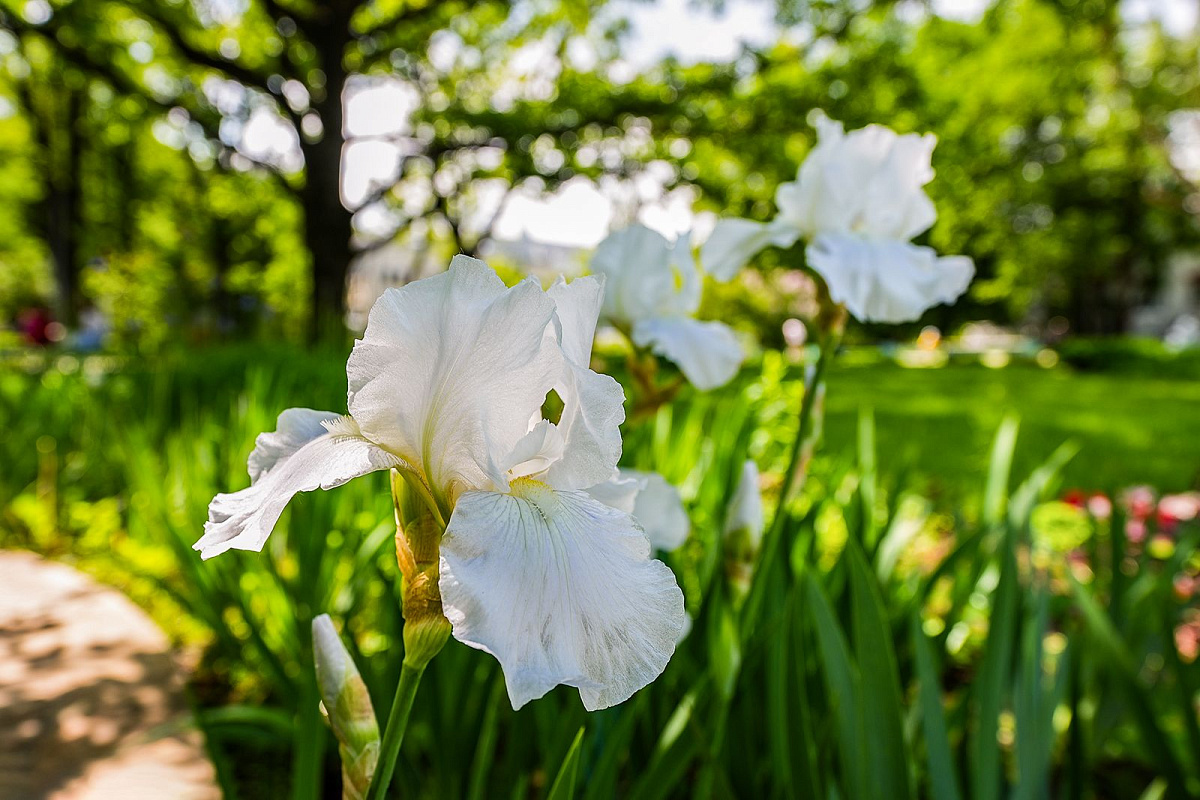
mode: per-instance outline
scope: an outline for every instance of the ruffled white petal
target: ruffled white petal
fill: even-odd
[[[252,483],[256,482],[262,474],[271,470],[277,462],[292,455],[306,443],[329,432],[326,425],[342,419],[343,415],[333,412],[302,408],[290,408],[280,413],[277,419],[276,430],[259,434],[248,460],[248,471]]]
[[[441,544],[440,587],[444,608],[456,639],[494,655],[502,665],[512,705],[517,709],[560,684],[578,687],[585,709],[594,710],[620,703],[658,676],[668,663],[684,623],[683,596],[670,569],[650,557],[650,544],[632,518],[580,492],[558,492],[539,482],[513,481],[513,495],[472,491],[461,495]]]
[[[653,547],[659,550],[671,551],[684,544],[691,530],[690,521],[677,488],[668,482],[659,473],[620,469],[620,478],[631,478],[640,482],[640,489],[636,495],[633,516],[643,528]]]
[[[562,351],[567,358],[582,366],[587,366],[590,362],[595,332],[604,299],[606,277],[602,275],[579,277],[568,283],[561,275],[547,291],[547,295],[554,301]]]
[[[485,263],[464,256],[455,257],[448,272],[385,292],[372,308],[364,338],[356,343],[348,363],[349,409],[366,436],[404,457],[426,474],[435,492],[451,498],[464,488],[505,488],[508,483],[499,465],[529,430],[529,422],[562,372],[562,355],[553,338],[544,335],[554,316],[554,303],[533,279],[508,289]]]
[[[530,431],[519,441],[511,454],[501,463],[510,478],[524,477],[543,473],[563,457],[565,442],[559,429],[552,423],[543,419],[534,424]]]
[[[261,550],[287,503],[299,492],[332,488],[367,473],[402,465],[403,461],[364,438],[352,418],[333,413],[291,408],[280,415],[276,432],[261,435],[249,460],[252,485],[239,492],[216,495],[209,507],[209,519],[205,524],[203,537],[193,546],[206,559],[231,549]]]
[[[649,346],[656,353],[674,362],[695,387],[703,391],[719,387],[733,378],[745,357],[742,347],[732,330],[723,323],[712,321],[705,322],[683,317],[662,317],[641,322],[634,326],[632,337],[637,346]]]
[[[554,387],[564,405],[557,427],[566,443],[561,457],[549,466],[546,479],[554,487],[564,489],[583,489],[608,479],[620,458],[622,448],[620,427],[625,418],[623,388],[610,376],[597,373],[589,368],[594,333],[603,296],[603,279],[588,277],[577,279],[568,284],[560,280],[547,291],[555,303],[561,330],[561,346],[565,357],[562,372]]]
[[[828,232],[857,233],[872,237],[907,240],[929,228],[937,218],[935,208],[922,187],[934,177],[930,161],[936,140],[932,135],[899,135],[883,126],[873,125],[846,134],[840,123],[823,118],[818,121],[818,143],[802,164],[796,182],[781,184],[776,195],[780,223],[791,225],[809,238]]]
[[[590,263],[591,270],[606,277],[603,311],[606,317],[620,323],[633,324],[641,320],[668,314],[690,315],[698,310],[702,288],[702,279],[686,236],[671,244],[662,235],[640,224],[636,224],[627,228],[612,232],[598,245]]]
[[[873,240],[842,234],[824,234],[807,247],[808,264],[826,280],[833,300],[844,304],[855,317],[862,321],[896,323],[915,320],[929,308],[937,304],[953,302],[966,290],[974,271],[971,260],[961,256],[939,258],[934,250],[904,242]]]
[[[700,261],[704,270],[716,280],[724,282],[731,280],[756,253],[770,245],[789,247],[799,238],[800,231],[792,227],[761,223],[739,218],[726,218],[718,221],[714,229],[701,249]]]
[[[564,405],[558,425],[566,444],[561,458],[550,465],[545,479],[557,489],[584,489],[607,479],[620,458],[622,449],[620,426],[625,421],[624,392],[620,384],[610,376],[567,362],[564,384],[556,386]]]

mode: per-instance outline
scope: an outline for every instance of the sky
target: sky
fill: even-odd
[[[630,219],[618,219],[614,196],[626,207],[636,205],[639,220],[671,237],[712,223],[692,216],[692,196],[682,191],[666,197],[650,178],[633,187],[611,185],[605,190],[579,178],[548,197],[516,194],[507,201],[494,229],[496,237],[511,240],[526,236],[540,242],[578,247],[594,247],[614,224],[627,224]],[[606,13],[625,16],[630,22],[630,32],[622,48],[631,73],[672,55],[684,62],[725,61],[737,56],[743,44],[765,45],[782,35],[773,18],[774,4],[768,0],[727,0],[723,13],[692,6],[688,0],[659,0],[650,3],[617,0],[609,5]],[[399,164],[400,152],[385,137],[406,130],[408,114],[416,100],[412,92],[396,81],[374,80],[356,85],[347,93],[346,126],[353,141],[344,155],[343,195],[352,207],[371,191],[374,182],[388,181]],[[284,122],[265,110],[253,116],[240,132],[243,150],[255,157],[272,157],[290,165],[298,156],[295,132]],[[1159,20],[1171,32],[1183,34],[1197,26],[1197,0],[1124,0],[1123,13],[1132,22]],[[988,0],[933,0],[934,14],[963,21],[976,21],[988,6]],[[386,221],[380,213],[361,220],[386,229]]]

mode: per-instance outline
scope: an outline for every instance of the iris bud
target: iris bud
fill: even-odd
[[[328,721],[339,744],[343,778],[343,800],[358,800],[365,795],[377,763],[380,745],[380,735],[370,696],[353,660],[340,639],[329,616],[323,614],[313,619],[312,630],[314,657],[318,686]]]

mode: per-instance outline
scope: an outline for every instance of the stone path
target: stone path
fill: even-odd
[[[0,551],[0,799],[16,800],[218,800],[219,792],[199,734],[186,725],[187,712],[182,693],[182,671],[171,655],[166,638],[148,616],[117,591],[102,586],[69,567],[24,552]]]

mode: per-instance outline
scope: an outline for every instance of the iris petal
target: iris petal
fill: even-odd
[[[578,687],[584,706],[590,711],[618,704],[659,676],[668,663],[684,623],[683,596],[670,569],[650,557],[650,543],[631,517],[579,491],[556,491],[536,481],[513,481],[513,494],[470,492],[461,495],[441,544],[440,586],[444,608],[457,640],[495,655],[501,664],[514,709],[562,684]]]
[[[217,495],[211,503],[203,537],[193,546],[206,559],[232,549],[261,550],[287,503],[299,492],[333,488],[367,473],[404,465],[402,460],[364,438],[353,419],[335,413],[301,409],[290,409],[279,415],[276,432],[260,434],[249,460],[252,486],[237,492]]]
[[[449,500],[466,488],[505,488],[507,483],[501,464],[528,431],[530,419],[540,407],[561,371],[562,355],[552,337],[545,336],[554,314],[554,303],[533,279],[508,288],[484,262],[458,255],[448,272],[385,292],[372,309],[363,339],[357,342],[348,362],[349,410],[367,436],[408,460],[426,475],[435,491]]]
[[[915,320],[933,305],[953,302],[965,291],[974,272],[972,262],[966,256],[940,257],[930,248],[895,241],[873,240],[846,234],[823,234],[807,248],[808,263],[827,281],[832,299],[846,305],[851,314],[861,321],[895,323]]]
[[[724,323],[713,321],[700,321],[683,317],[666,317],[639,322],[633,329],[633,341],[640,346],[649,346],[656,353],[674,362],[697,389],[704,391],[722,386],[734,377],[744,358],[744,352],[732,330]]]

